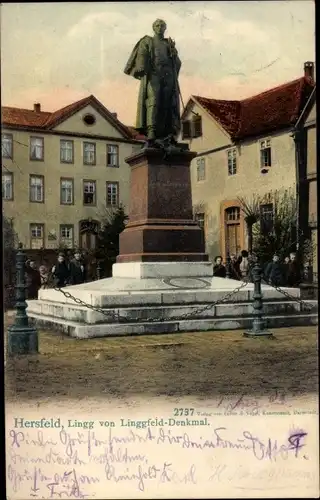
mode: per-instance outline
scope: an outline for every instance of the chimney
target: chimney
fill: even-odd
[[[314,63],[310,61],[308,61],[304,63],[304,75],[306,78],[310,78],[313,82],[314,80]]]
[[[111,113],[114,118],[117,119],[117,113],[113,112],[114,113]]]
[[[39,103],[35,103],[34,106],[34,112],[38,113],[41,112],[41,104]]]

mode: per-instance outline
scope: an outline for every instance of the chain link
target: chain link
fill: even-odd
[[[247,286],[250,281],[249,277],[245,277],[242,281],[240,285],[220,299],[210,303],[207,305],[190,312],[184,316],[184,319],[202,314],[209,309],[225,302]],[[73,300],[77,304],[82,306],[90,310],[92,310],[110,318],[110,310],[108,311],[100,307],[94,306],[85,302],[78,298],[73,296],[70,292],[64,290],[63,288],[54,286],[53,290],[60,292],[67,298]],[[304,309],[310,312],[315,306],[315,305],[308,303],[297,297],[293,296],[281,288],[269,282],[263,273],[262,277],[268,284],[288,298],[301,304]],[[149,323],[162,321],[166,320],[162,318],[148,318],[143,321]],[[114,311],[114,315],[117,315],[117,320],[119,321],[123,320],[128,321],[127,316],[122,316]],[[173,321],[181,319],[181,317],[171,317],[168,321]]]
[[[304,310],[309,312],[317,306],[317,304],[311,304],[297,297],[295,297],[270,281],[268,277],[262,272],[261,278],[265,281],[265,283],[271,286],[276,290],[288,298],[302,305],[302,307]],[[233,271],[238,278],[240,279],[239,273],[237,271],[232,265],[233,264],[228,264],[233,267]]]
[[[317,306],[317,304],[311,304],[297,297],[295,297],[289,293],[278,286],[274,284],[263,274],[263,279],[271,286],[276,290],[288,298],[302,305],[302,307],[304,310],[309,312]]]
[[[198,314],[200,314],[211,308],[215,306],[223,303],[241,290],[245,288],[249,282],[246,278],[237,288],[236,288],[217,301],[211,302],[207,305],[203,307],[199,308],[195,311],[191,311],[190,313],[185,315],[183,319],[188,319],[189,317],[193,317]],[[66,298],[73,300],[77,304],[104,315],[110,317],[110,311],[107,311],[102,308],[94,306],[85,302],[78,298],[73,296],[70,292],[66,291],[59,287],[53,287],[53,290],[61,292]],[[166,321],[162,318],[148,318],[143,322],[151,322]],[[122,320],[126,320],[128,321],[127,317],[121,315],[117,312],[117,317],[118,321]],[[167,321],[173,321],[181,319],[181,317],[172,317]]]

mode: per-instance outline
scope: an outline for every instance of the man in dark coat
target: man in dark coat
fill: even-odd
[[[226,269],[224,265],[222,263],[222,258],[221,256],[217,256],[215,259],[215,264],[213,270],[213,276],[225,278],[226,276]]]
[[[26,283],[27,299],[29,300],[33,300],[38,298],[38,292],[41,286],[41,280],[40,273],[36,266],[36,263],[32,260],[26,262]]]
[[[300,284],[301,278],[301,274],[299,264],[297,260],[296,254],[294,252],[290,253],[290,260],[288,264],[287,265],[287,271],[286,282],[287,286],[292,287],[296,287]]]
[[[231,254],[230,259],[230,278],[236,280],[240,280],[241,278],[240,268],[240,264],[235,254]]]
[[[57,263],[53,266],[52,270],[52,274],[54,279],[55,285],[59,288],[65,287],[68,282],[69,278],[69,269],[64,257],[63,253],[58,255]]]
[[[75,251],[74,257],[70,262],[70,284],[73,285],[81,284],[85,282],[85,267],[83,262],[81,258],[81,255],[79,251]]]
[[[267,264],[265,272],[265,278],[267,282],[268,283],[272,285],[279,286],[285,285],[284,284],[284,271],[283,266],[280,262],[279,256],[275,254],[273,257],[272,261]]]

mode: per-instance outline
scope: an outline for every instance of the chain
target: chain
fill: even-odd
[[[292,295],[278,286],[269,281],[265,275],[263,273],[263,277],[268,284],[288,298],[297,302],[301,304],[305,310],[309,312],[314,308],[316,307],[316,304],[314,305],[307,302],[297,297],[292,296]]]
[[[223,303],[235,295],[241,290],[245,288],[250,281],[249,277],[247,277],[242,279],[241,284],[236,288],[221,298],[203,307],[197,309],[196,311],[192,311],[188,314],[184,316],[184,319],[200,314],[215,306]],[[100,307],[94,306],[85,302],[78,298],[73,296],[70,292],[63,290],[63,288],[54,286],[53,290],[60,292],[67,298],[73,300],[77,304],[106,316],[110,317],[110,311],[107,311]],[[315,305],[306,302],[299,298],[293,296],[281,288],[269,282],[269,281],[263,273],[262,278],[276,290],[288,298],[295,301],[300,304],[301,304],[304,309],[310,312],[315,306]],[[165,321],[162,318],[148,318],[143,322],[148,322]],[[117,317],[118,321],[122,320],[126,320],[128,318],[117,313]],[[173,321],[181,319],[181,317],[172,317],[169,321]],[[235,269],[233,270],[239,279],[240,277]],[[44,283],[49,284],[49,278]]]
[[[214,302],[212,302],[205,306],[197,309],[184,316],[184,320],[188,318],[195,315],[200,314],[213,307],[222,303],[223,303],[237,293],[242,289],[246,287],[249,282],[246,278],[236,289],[235,289],[228,293],[223,297]],[[65,297],[74,301],[75,303],[87,308],[88,309],[95,311],[104,315],[110,317],[110,312],[106,311],[102,308],[94,306],[85,302],[59,287],[53,287],[54,290],[62,293]],[[148,322],[165,321],[161,317],[160,319],[154,318],[148,318],[143,322]],[[121,316],[118,312],[117,317],[118,320],[127,320],[126,316]],[[169,321],[173,321],[181,319],[181,317],[172,317]]]

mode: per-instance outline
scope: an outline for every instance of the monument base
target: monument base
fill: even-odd
[[[183,261],[179,262],[139,262],[117,263],[113,265],[113,278],[138,278],[142,279],[149,278],[163,278],[182,277],[186,278],[191,277],[213,277],[213,264],[210,262],[186,262]]]
[[[241,282],[229,279],[214,277],[205,273],[212,273],[212,268],[205,263],[154,263],[114,264],[114,277],[78,285],[66,287],[62,289],[91,307],[79,305],[71,298],[64,296],[63,292],[51,289],[39,290],[39,300],[28,301],[27,315],[39,326],[53,328],[76,338],[85,338],[194,331],[219,330],[251,329],[254,316],[252,304],[254,289],[253,284],[246,284],[242,290],[232,293],[240,286]],[[264,319],[270,328],[284,326],[307,325],[317,324],[318,318],[316,308],[314,313],[302,313],[300,303],[286,300],[283,295],[270,286],[262,285],[262,291],[264,299]],[[290,289],[290,294],[299,298],[300,289]],[[160,271],[161,276],[154,276]]]
[[[177,149],[167,155],[160,149],[146,148],[125,159],[131,169],[129,221],[119,238],[119,254],[117,258],[117,263],[141,262],[190,262],[208,262],[208,256],[205,252],[204,232],[194,219],[191,192],[190,163],[197,153]]]

